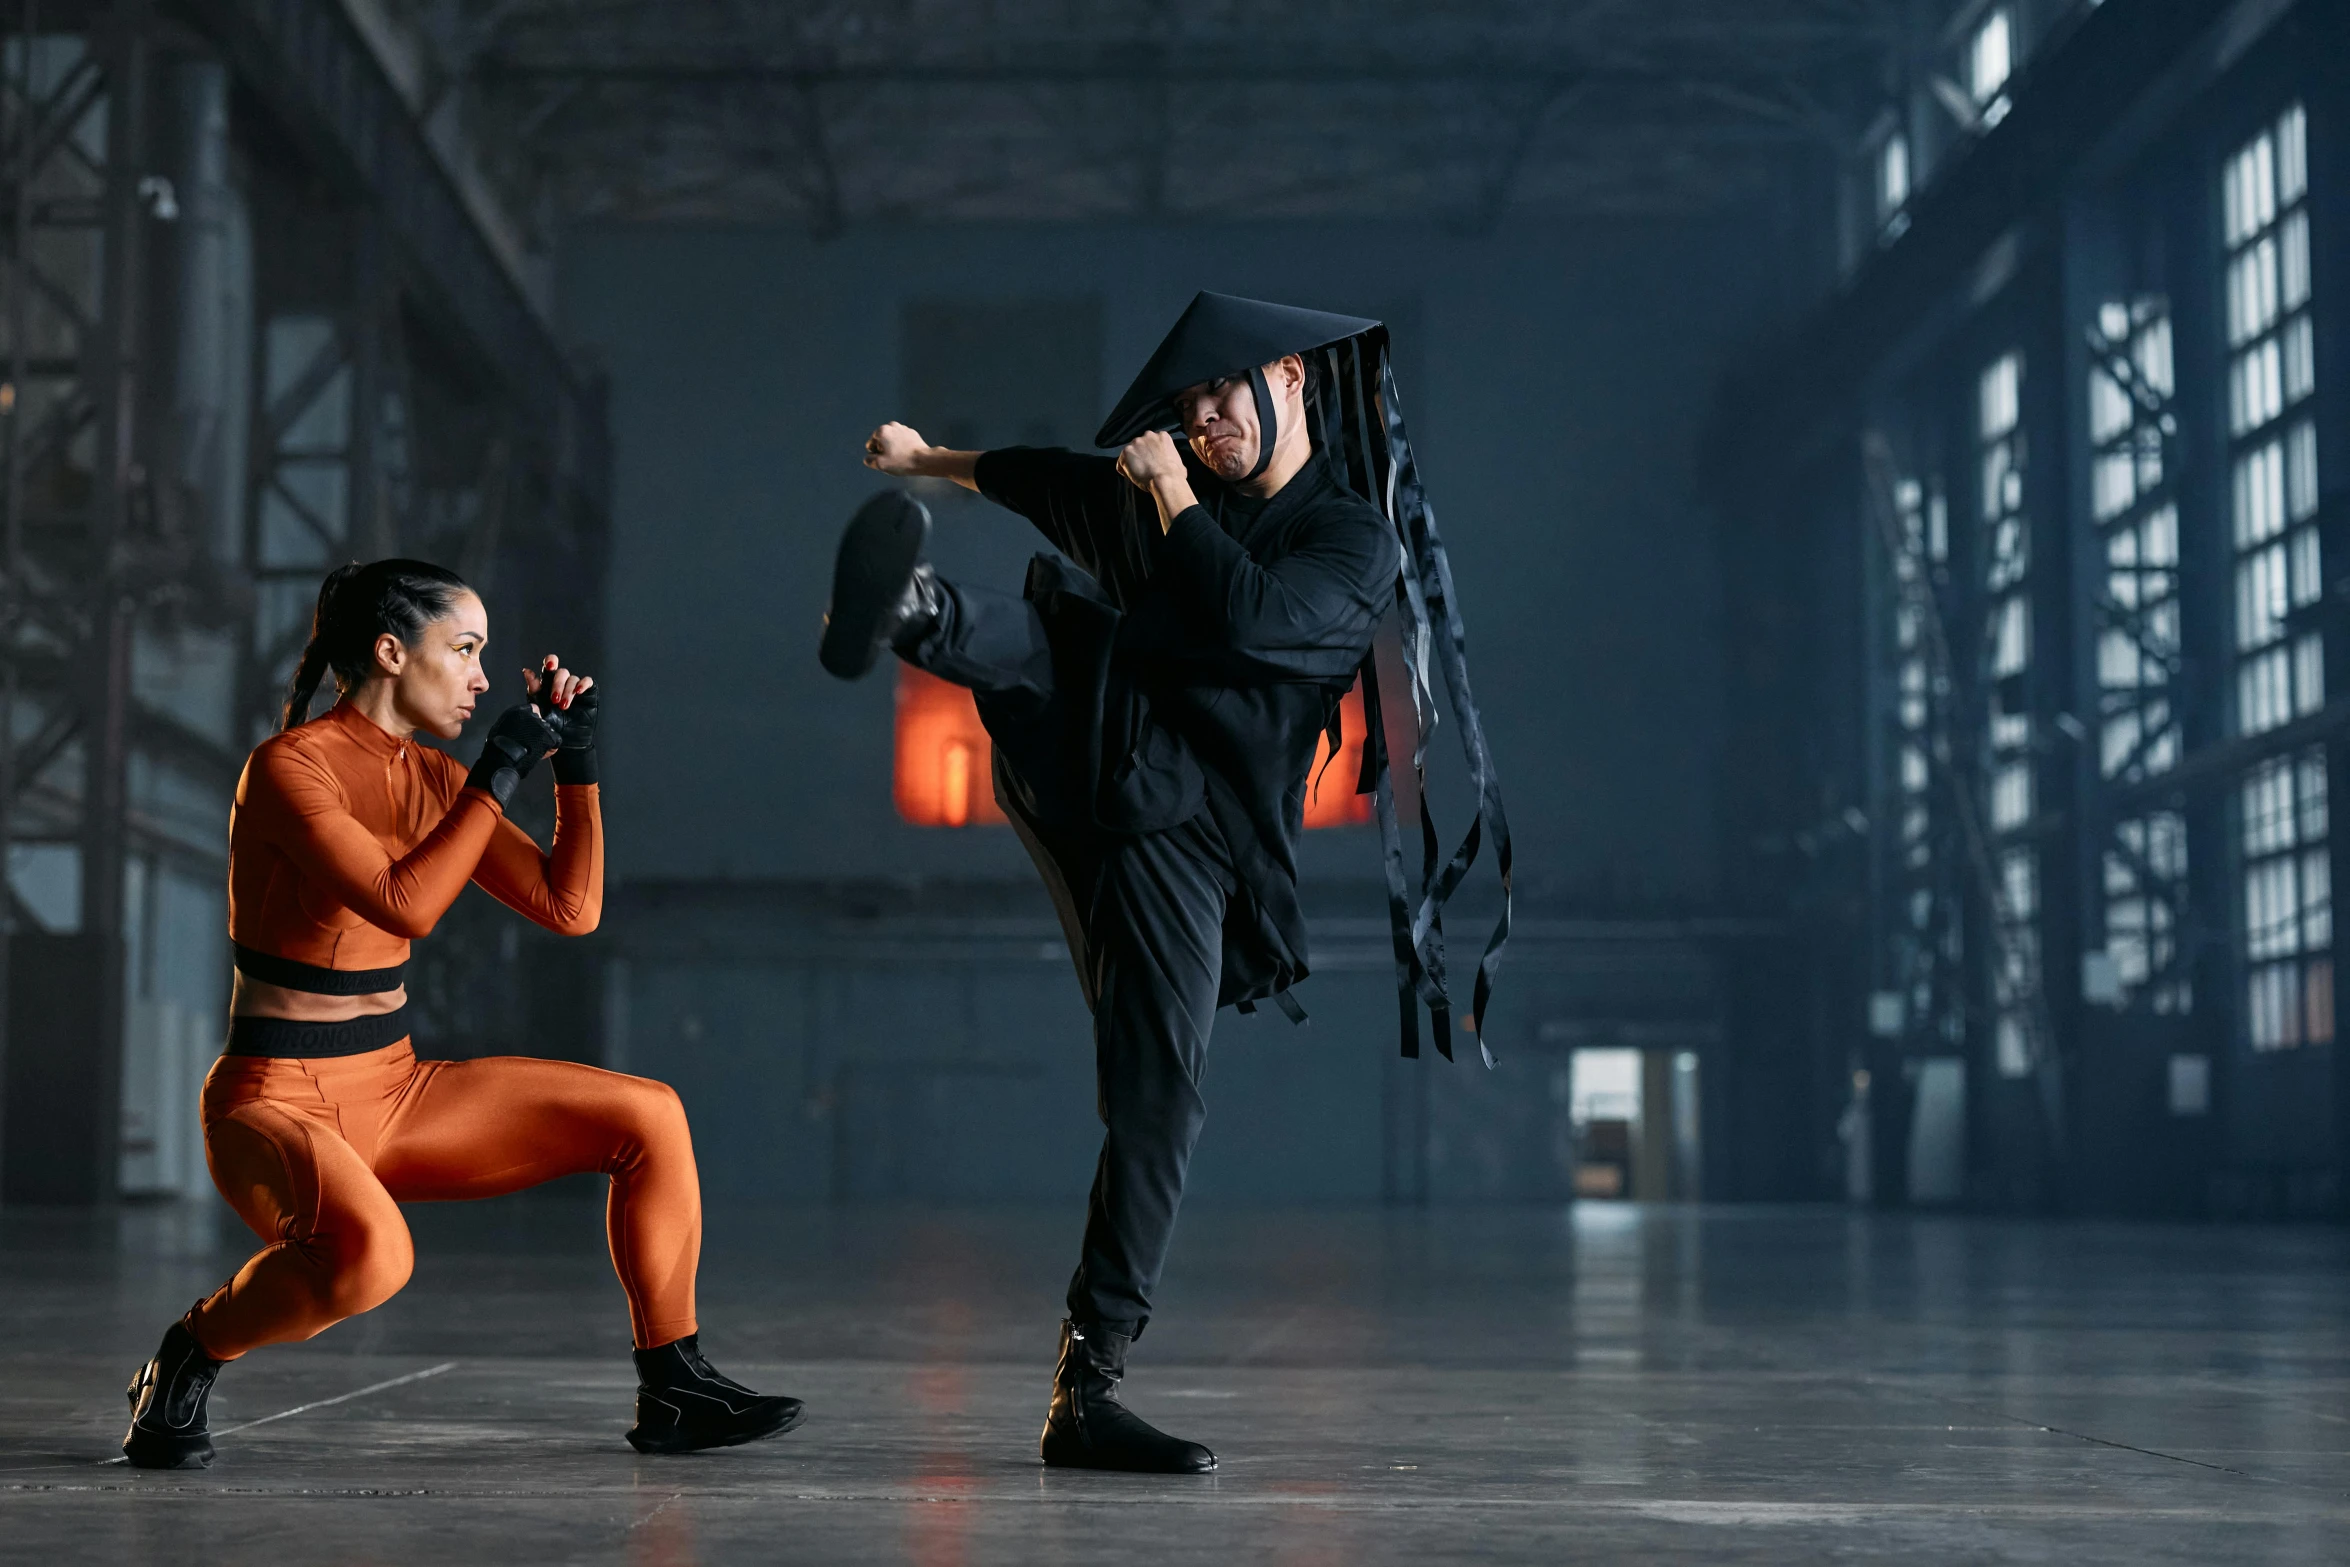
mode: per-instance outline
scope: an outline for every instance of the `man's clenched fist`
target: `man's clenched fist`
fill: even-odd
[[[1138,487],[1148,490],[1158,482],[1184,478],[1184,468],[1180,455],[1171,437],[1163,431],[1151,430],[1143,433],[1123,448],[1116,464],[1120,474]]]
[[[930,448],[918,432],[903,423],[892,422],[881,425],[869,438],[865,445],[865,465],[882,473],[900,477],[913,476],[920,471],[916,460]]]

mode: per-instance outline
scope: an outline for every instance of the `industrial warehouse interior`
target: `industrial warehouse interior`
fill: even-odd
[[[2350,1521],[2350,1070],[2338,1061],[2329,776],[2350,758],[2350,16],[2345,0],[1342,0],[1167,7],[1109,0],[0,0],[0,1559],[33,1563],[807,1563],[2337,1562]]]

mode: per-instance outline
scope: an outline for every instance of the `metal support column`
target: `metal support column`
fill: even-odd
[[[4,111],[0,111],[0,156],[6,159],[0,177],[10,194],[4,325],[8,343],[6,381],[0,384],[0,552],[0,1171],[6,1168],[11,954],[16,930],[12,861],[19,643],[24,605],[22,418],[18,417],[27,364],[27,291],[22,283],[22,263],[29,251],[34,110],[32,49],[37,26],[37,0],[22,0],[19,29],[9,41]]]
[[[357,213],[352,226],[352,275],[349,339],[352,408],[347,450],[350,516],[347,534],[356,557],[365,560],[396,554],[400,545],[388,505],[379,448],[385,387],[386,337],[391,329],[392,296],[387,278],[387,250],[381,217],[371,208]]]
[[[88,971],[96,993],[89,1039],[70,1043],[92,1053],[89,1081],[97,1088],[89,1198],[103,1201],[115,1195],[118,1171],[120,1057],[123,1049],[125,896],[133,603],[125,576],[145,471],[139,452],[144,302],[145,150],[151,18],[145,0],[124,0],[111,15],[103,44],[111,90],[107,103],[102,308],[89,388],[98,416],[88,564],[93,574],[82,659],[88,684],[83,717],[84,775],[81,824],[81,937],[90,950]]]

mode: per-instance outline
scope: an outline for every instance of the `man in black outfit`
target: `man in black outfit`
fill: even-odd
[[[1309,770],[1397,589],[1400,557],[1396,526],[1342,482],[1310,432],[1309,357],[1378,323],[1201,294],[1098,437],[1116,459],[1055,449],[944,450],[902,424],[884,424],[867,442],[866,465],[888,475],[949,478],[1028,518],[1060,554],[1036,556],[1022,597],[938,579],[924,560],[928,513],[900,491],[869,501],[843,536],[821,657],[835,675],[860,677],[884,649],[971,690],[995,745],[996,792],[1053,893],[1094,1019],[1100,1115],[1106,1126],[1041,1451],[1045,1464],[1155,1472],[1206,1472],[1217,1465],[1208,1448],[1160,1433],[1118,1402],[1125,1350],[1146,1324],[1205,1107],[1199,1087],[1214,1012],[1268,998],[1300,1018],[1288,991],[1307,971],[1296,862]]]

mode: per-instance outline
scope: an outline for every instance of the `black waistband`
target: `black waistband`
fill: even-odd
[[[342,996],[377,994],[399,989],[404,982],[404,964],[382,969],[340,971],[262,952],[233,943],[235,968],[254,979],[285,988],[321,995]]]
[[[405,1005],[390,1012],[339,1022],[313,1022],[243,1015],[232,1017],[224,1054],[281,1057],[338,1057],[365,1054],[397,1043],[410,1034]]]

